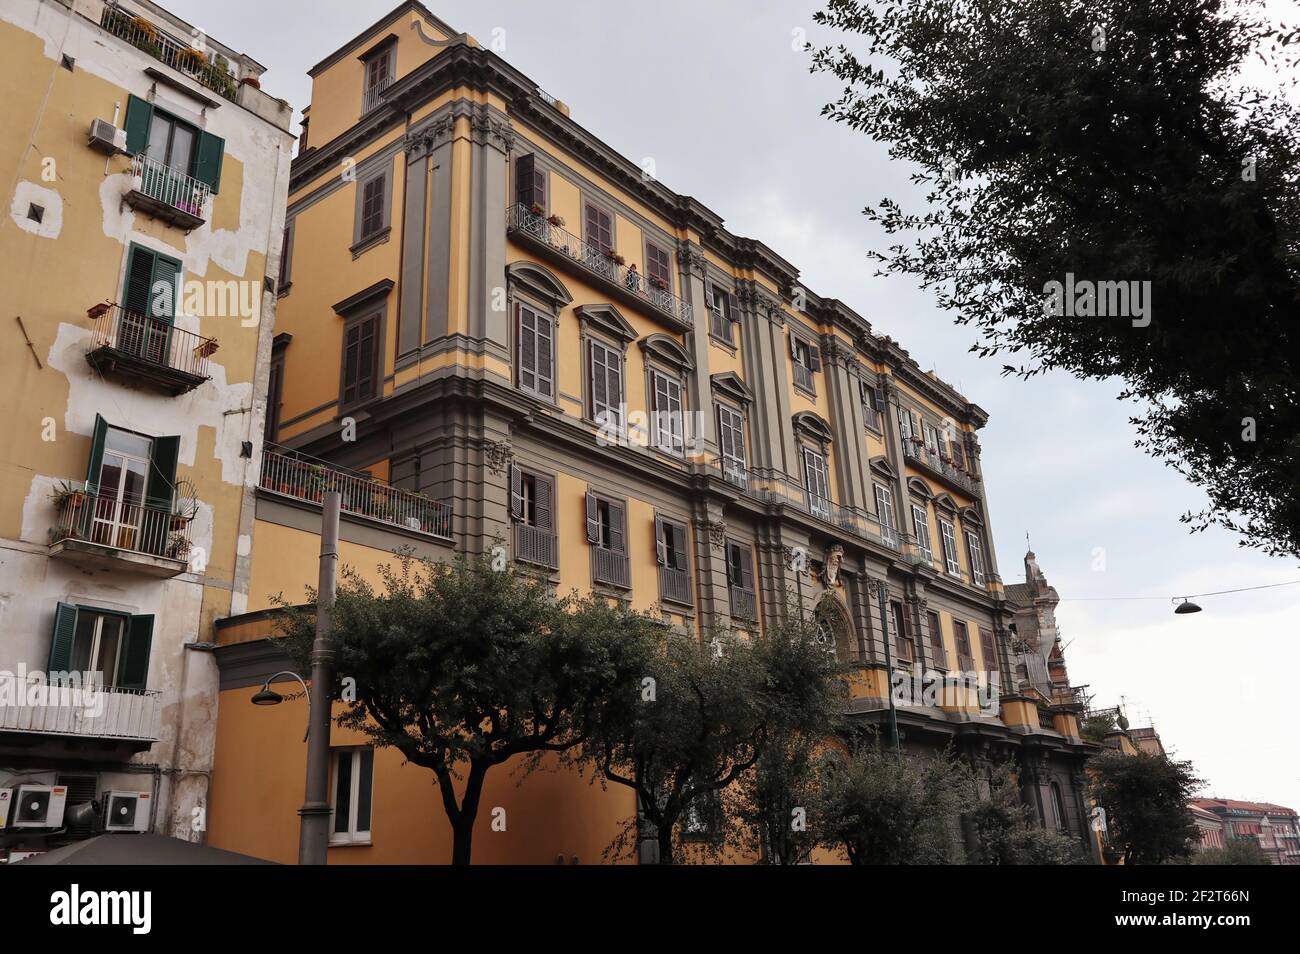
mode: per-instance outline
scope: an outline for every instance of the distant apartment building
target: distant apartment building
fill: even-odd
[[[0,852],[41,850],[99,827],[202,839],[212,763],[218,673],[208,643],[213,621],[246,609],[251,494],[259,460],[291,146],[291,109],[258,89],[263,67],[146,0],[7,0],[0,8],[0,143],[0,178],[12,188],[0,231],[6,346],[0,361],[8,401],[0,432]]]
[[[1016,614],[999,577],[977,434],[988,415],[846,305],[805,288],[795,267],[759,240],[735,234],[701,201],[674,192],[577,122],[563,102],[417,2],[405,2],[319,62],[291,179],[246,609],[215,624],[222,689],[210,832],[213,845],[287,861],[295,857],[303,762],[303,700],[263,710],[248,704],[253,690],[288,663],[272,647],[276,593],[299,599],[316,576],[322,491],[342,490],[341,560],[372,581],[400,545],[437,560],[503,545],[514,566],[561,591],[594,592],[659,616],[668,628],[699,636],[718,624],[755,634],[798,601],[853,673],[850,713],[865,724],[884,725],[890,692],[908,691],[929,673],[973,683],[928,699],[919,690],[897,708],[908,747],[933,751],[950,744],[984,771],[1012,759],[1040,823],[1087,842],[1083,763],[1094,747],[1079,738],[1079,702],[1067,683],[1020,678],[1008,626]],[[450,835],[426,773],[335,727],[333,863],[443,862]],[[489,780],[483,803],[507,808],[510,828],[475,839],[475,860],[494,862],[596,861],[634,807],[632,796],[549,770],[520,780],[505,772]]]
[[[1224,847],[1235,839],[1255,842],[1274,865],[1300,865],[1300,821],[1295,810],[1274,804],[1215,798],[1199,798],[1189,802],[1189,809],[1201,835],[1201,848]],[[1214,829],[1211,819],[1218,820],[1218,829]]]

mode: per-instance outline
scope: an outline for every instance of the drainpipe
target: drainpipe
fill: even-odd
[[[304,804],[300,809],[299,865],[327,865],[330,810],[328,792],[329,782],[333,652],[330,642],[331,615],[335,596],[341,495],[337,490],[324,493],[322,516],[316,635],[311,654],[311,692],[309,696],[309,740]]]

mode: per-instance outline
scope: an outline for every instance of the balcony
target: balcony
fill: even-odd
[[[592,555],[592,574],[593,582],[613,586],[624,589],[630,588],[630,567],[627,555],[604,547],[592,545],[591,549]]]
[[[515,546],[515,558],[520,561],[551,569],[557,565],[555,536],[552,531],[525,524],[517,521],[514,526]]]
[[[758,618],[757,598],[754,590],[732,585],[730,589],[730,603],[731,615],[735,618],[747,621],[756,622]]]
[[[961,491],[974,498],[978,498],[980,491],[978,478],[957,467],[954,463],[946,459],[937,451],[927,447],[918,439],[909,437],[904,433],[902,443],[906,460],[918,465],[934,476],[940,478],[956,489]]]
[[[551,260],[575,267],[621,299],[637,305],[647,306],[672,320],[685,330],[693,328],[693,313],[692,306],[637,272],[619,264],[610,254],[609,250],[593,246],[551,222],[546,216],[517,204],[507,210],[507,232]]]
[[[170,578],[187,571],[191,552],[191,518],[168,509],[125,498],[99,494],[82,485],[65,485],[55,496],[57,522],[50,532],[49,556],[92,569],[128,570],[156,578]]]
[[[858,508],[837,505],[825,498],[809,494],[801,484],[777,471],[763,468],[746,468],[741,461],[730,458],[715,458],[706,464],[706,470],[739,489],[745,496],[760,503],[790,506],[830,526],[895,551],[901,548],[895,531],[881,526],[875,516]]]
[[[392,77],[385,77],[374,85],[366,88],[363,92],[361,115],[365,116],[381,104],[383,92],[393,83]]]
[[[690,576],[689,571],[660,565],[659,571],[661,599],[684,606],[693,606]]]
[[[210,59],[208,54],[174,38],[161,31],[154,23],[119,6],[110,1],[105,6],[100,22],[102,28],[228,100],[235,101],[237,97],[237,78],[227,69],[224,58],[218,53]]]
[[[793,363],[794,375],[794,382],[797,387],[807,392],[815,393],[814,374],[810,369],[796,360]]]
[[[169,319],[151,317],[129,311],[114,303],[103,303],[93,307],[86,313],[93,323],[91,350],[86,355],[89,364],[102,374],[116,374],[133,382],[144,381],[172,395],[187,393],[210,379],[209,358],[218,349],[217,341],[175,328]]]
[[[263,491],[318,505],[326,492],[337,491],[341,494],[341,512],[383,524],[443,540],[452,540],[452,508],[448,504],[434,500],[416,492],[394,487],[369,475],[352,473],[277,445],[268,444],[264,447],[259,486]]]
[[[44,676],[28,675],[26,685],[14,685],[14,692],[4,694],[12,701],[0,706],[0,734],[17,734],[125,742],[134,750],[144,750],[160,738],[161,693],[155,690],[139,690],[92,686],[46,685]]]
[[[208,184],[171,168],[142,154],[132,156],[131,174],[133,178],[133,187],[124,197],[126,203],[154,217],[188,231],[202,225],[207,219],[207,205],[211,192]]]

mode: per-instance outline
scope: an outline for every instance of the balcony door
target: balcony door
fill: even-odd
[[[116,340],[111,343],[116,349],[155,364],[170,368],[176,363],[170,360],[174,316],[177,310],[182,268],[179,260],[157,253],[138,245],[132,245],[129,252],[120,320],[116,333]]]
[[[76,615],[76,625],[72,651],[70,671],[85,674],[94,674],[93,681],[95,685],[105,687],[116,687],[126,619],[122,616],[79,610]],[[83,675],[83,679],[91,678]]]
[[[98,490],[94,502],[91,538],[93,542],[125,550],[148,550],[144,536],[152,536],[152,526],[145,526],[145,503],[152,448],[151,439],[114,428],[107,428],[99,471],[92,475],[92,482]]]

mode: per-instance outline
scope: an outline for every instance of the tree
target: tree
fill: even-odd
[[[813,731],[843,706],[843,696],[835,688],[835,661],[818,640],[814,625],[790,621],[749,640],[723,631],[707,640],[673,634],[661,640],[646,668],[638,703],[628,709],[625,697],[612,698],[594,717],[592,730],[577,752],[577,762],[593,767],[602,780],[633,789],[640,818],[631,819],[610,850],[622,851],[643,825],[653,833],[660,864],[673,864],[684,834],[702,835],[700,848],[716,852],[735,840],[734,818],[725,810],[723,792],[757,764],[775,736]]]
[[[1083,720],[1080,731],[1081,737],[1088,741],[1100,744],[1104,742],[1107,735],[1116,731],[1117,727],[1115,716],[1112,712],[1104,711],[1089,715]]]
[[[1093,799],[1105,809],[1112,841],[1123,848],[1127,864],[1160,864],[1188,856],[1197,840],[1197,830],[1187,810],[1188,800],[1203,783],[1194,773],[1190,762],[1172,760],[1165,756],[1142,752],[1132,755],[1111,751],[1091,760]]]
[[[1257,841],[1238,838],[1229,840],[1224,847],[1210,848],[1194,852],[1191,856],[1188,863],[1195,865],[1268,865],[1272,862]]]
[[[1024,803],[1013,767],[1008,764],[995,767],[990,779],[988,797],[974,803],[963,816],[971,834],[972,862],[993,865],[1055,865],[1080,863],[1084,860],[1079,845],[1074,839],[1039,827],[1032,809]]]
[[[961,862],[960,816],[973,802],[973,790],[967,769],[949,752],[930,755],[902,754],[882,750],[876,737],[857,740],[848,753],[827,759],[813,816],[819,843],[831,849],[843,849],[852,865],[946,864]]]
[[[381,567],[382,594],[350,568],[344,568],[331,618],[336,698],[343,678],[355,687],[355,700],[346,699],[338,724],[364,732],[378,746],[396,748],[407,761],[433,771],[453,836],[452,863],[470,864],[473,829],[488,770],[518,757],[536,764],[545,753],[563,753],[584,741],[593,712],[611,696],[631,694],[645,668],[654,622],[598,599],[554,598],[545,586],[508,571],[494,571],[490,560],[461,558],[446,564],[401,557],[398,567]],[[310,615],[286,608],[284,648],[304,667],[309,659],[315,623]]]
[[[1295,55],[1284,48],[1300,31],[1285,32],[1262,19],[1260,0],[1095,0],[831,0],[815,20],[849,35],[845,44],[814,51],[812,67],[844,81],[844,93],[824,114],[889,145],[890,155],[920,167],[912,179],[926,190],[923,210],[909,210],[895,197],[865,211],[897,243],[871,254],[885,272],[912,276],[934,290],[938,304],[982,332],[972,351],[982,356],[1022,353],[1028,360],[1003,372],[1028,377],[1058,368],[1085,379],[1120,378],[1124,397],[1138,400],[1137,443],[1207,491],[1207,508],[1182,516],[1197,531],[1215,523],[1243,534],[1243,543],[1273,553],[1300,554],[1300,338],[1293,319],[1300,307],[1300,155],[1296,108],[1279,95],[1250,90],[1239,79],[1240,66],[1256,52],[1280,75],[1294,75]]]

